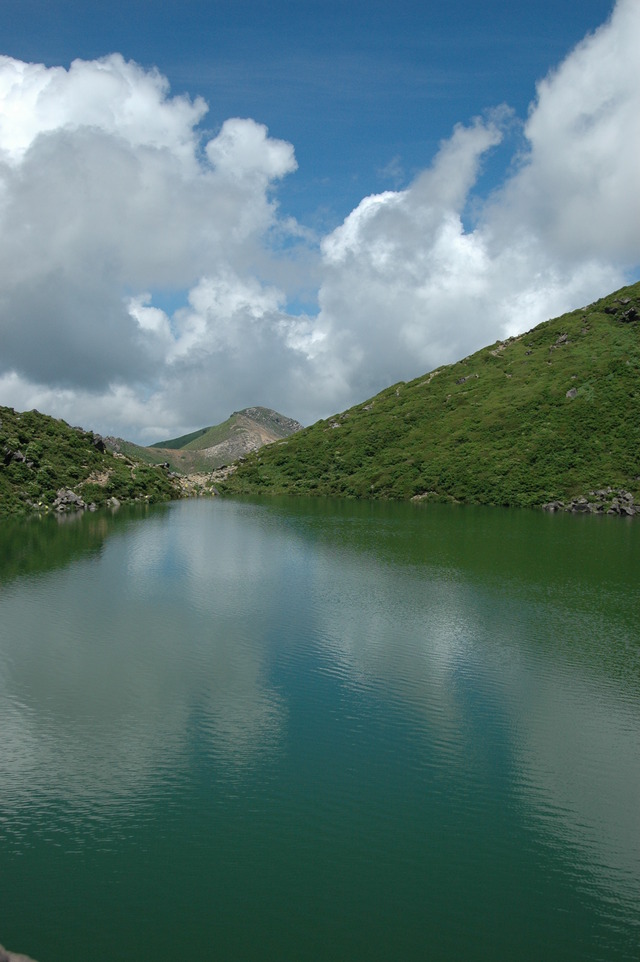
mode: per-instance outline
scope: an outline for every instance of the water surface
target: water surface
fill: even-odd
[[[183,955],[218,960],[574,960],[638,960],[640,946],[640,525],[610,518],[551,517],[537,512],[300,500],[240,501],[184,502],[152,510],[5,525],[0,530],[0,942],[45,962],[169,960]]]

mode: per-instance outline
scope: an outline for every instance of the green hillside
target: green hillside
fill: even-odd
[[[209,472],[229,458],[225,458],[218,462],[213,458],[208,457],[206,450],[203,454],[178,445],[182,438],[173,439],[174,447],[165,447],[155,446],[144,447],[117,437],[105,437],[105,443],[109,450],[115,453],[122,454],[129,458],[151,465],[169,465],[171,470],[183,476],[191,475],[196,473]],[[183,437],[192,438],[199,433],[209,431],[209,427]]]
[[[454,500],[461,502],[529,506],[585,496],[599,488],[601,501],[623,489],[640,501],[640,284],[632,285],[583,308],[541,324],[523,335],[493,344],[466,358],[409,382],[396,384],[367,401],[249,456],[221,488],[230,493],[287,493],[374,498]]]
[[[241,414],[237,412],[220,424],[207,427],[182,437],[165,442],[155,444],[150,447],[154,448],[177,449],[191,451],[197,451],[209,448],[227,440],[238,431]]]
[[[63,511],[97,507],[113,502],[151,502],[166,501],[180,496],[180,489],[166,471],[123,455],[115,455],[106,449],[104,440],[99,436],[35,411],[19,413],[10,408],[0,406],[0,517],[26,513],[36,510]]]
[[[194,441],[206,434],[212,428],[206,427],[186,435],[176,438],[158,442],[148,446],[152,448],[175,449],[180,449],[185,447]]]

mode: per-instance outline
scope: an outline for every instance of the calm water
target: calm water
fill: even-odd
[[[59,525],[54,519],[0,527],[0,942],[44,962],[167,962],[174,959],[370,962],[374,960],[637,961],[640,956],[640,523],[500,510],[304,501],[240,502],[218,500],[180,503],[142,514],[92,515]]]

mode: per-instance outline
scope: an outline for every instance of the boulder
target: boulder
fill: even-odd
[[[590,505],[585,498],[580,498],[573,501],[570,506],[570,510],[574,513],[589,512],[592,510]]]
[[[53,508],[60,513],[70,510],[85,510],[87,506],[83,499],[71,489],[61,489],[57,491],[56,497],[53,503]]]

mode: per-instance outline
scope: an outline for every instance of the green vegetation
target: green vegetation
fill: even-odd
[[[544,323],[525,334],[494,345],[408,383],[395,384],[368,401],[250,455],[220,487],[223,492],[322,495],[371,498],[454,500],[468,503],[533,506],[555,499],[570,499],[607,486],[626,489],[639,501],[640,489],[640,283],[616,292],[589,306]]]
[[[104,437],[106,447],[113,453],[123,455],[130,459],[143,462],[150,465],[166,464],[169,459],[167,456],[167,451],[159,448],[141,446],[123,439],[114,437]]]
[[[157,442],[150,446],[151,448],[174,449],[180,449],[185,447],[196,441],[208,432],[214,429],[210,427],[205,427],[186,435],[173,439]]]
[[[54,509],[59,490],[72,491],[85,505],[104,505],[114,498],[121,502],[155,502],[166,501],[179,496],[179,490],[166,471],[122,455],[114,455],[107,451],[101,437],[35,411],[20,414],[10,408],[0,407],[0,517]]]

